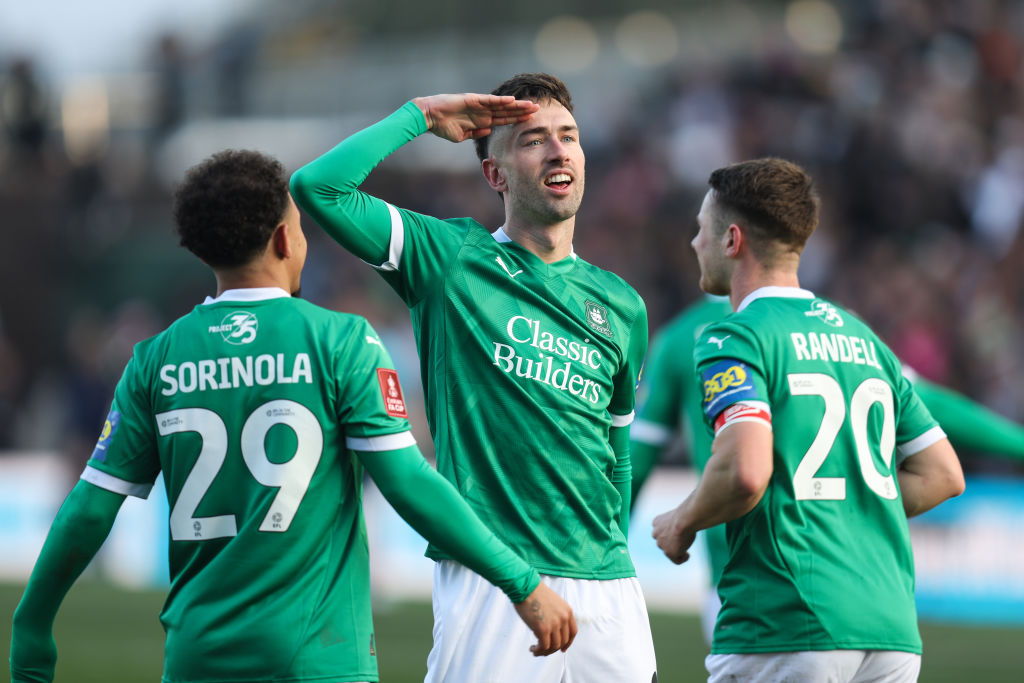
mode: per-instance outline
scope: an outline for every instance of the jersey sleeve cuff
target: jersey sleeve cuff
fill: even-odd
[[[947,437],[946,433],[939,426],[935,426],[916,438],[898,446],[898,452],[897,465],[905,459],[921,451],[939,441]]]
[[[346,437],[346,446],[352,450],[370,452],[379,452],[399,449],[415,445],[416,441],[411,431],[406,431],[388,435],[364,437]]]
[[[611,427],[622,427],[629,426],[634,421],[635,411],[629,411],[631,412],[625,415],[619,415],[609,412],[611,419]]]
[[[630,436],[631,440],[653,446],[662,446],[668,443],[671,439],[674,431],[664,425],[639,418],[633,422],[630,431]]]
[[[122,495],[128,495],[142,499],[147,499],[153,484],[135,483],[124,480],[87,465],[79,478],[83,480],[109,491]]]
[[[388,260],[382,264],[376,264],[368,263],[371,267],[383,272],[391,272],[398,271],[404,249],[404,223],[398,209],[393,205],[386,203],[387,208],[389,212],[391,223],[391,230],[389,244]]]

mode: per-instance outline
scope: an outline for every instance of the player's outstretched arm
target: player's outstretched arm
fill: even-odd
[[[125,496],[111,492],[84,481],[79,481],[67,497],[53,522],[22,598],[14,613],[10,662],[12,683],[37,682],[48,683],[53,680],[57,656],[57,651],[52,632],[53,623],[60,605],[71,586],[88,565],[108,535]]]
[[[943,439],[904,459],[897,470],[897,476],[904,509],[908,517],[922,514],[948,499],[959,495],[964,491],[965,485],[963,472],[956,454],[948,439]]]
[[[423,112],[428,130],[436,136],[454,142],[483,137],[491,133],[493,127],[518,123],[526,120],[540,108],[536,103],[526,100],[518,100],[511,96],[504,96],[464,93],[460,94],[443,94],[416,98],[411,101]]]
[[[427,464],[416,445],[401,449],[376,452],[358,451],[359,457],[383,495],[401,516],[419,533],[442,550],[504,591],[515,605],[519,615],[539,640],[531,649],[537,657],[569,648],[577,632],[574,616],[568,604],[540,582],[537,572],[496,537],[480,520],[454,487]]]
[[[913,380],[914,389],[956,448],[973,450],[986,453],[1024,459],[1024,426],[1016,423],[964,395],[920,378]]]

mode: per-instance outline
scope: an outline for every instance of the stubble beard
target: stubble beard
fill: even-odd
[[[521,194],[513,196],[512,204],[518,215],[529,217],[530,221],[542,225],[551,225],[560,223],[573,217],[577,214],[582,202],[584,185],[581,179],[576,179],[572,187],[573,191],[567,196],[562,198],[554,198],[543,192],[539,193],[532,193],[526,197]]]
[[[721,267],[715,267],[719,264],[709,263],[705,263],[698,260],[698,264],[700,268],[700,276],[699,285],[702,290],[708,294],[722,296],[729,295],[731,291],[730,283],[728,278]]]

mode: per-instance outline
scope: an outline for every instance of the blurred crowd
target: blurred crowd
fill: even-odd
[[[969,395],[1010,418],[1024,422],[1024,45],[1024,8],[1020,3],[985,0],[971,3],[874,0],[841,4],[844,34],[837,52],[815,55],[801,52],[773,29],[743,54],[674,63],[661,69],[636,102],[595,124],[605,127],[593,145],[581,130],[587,158],[587,192],[577,223],[576,250],[584,259],[624,276],[647,301],[652,333],[699,294],[696,263],[688,244],[696,229],[694,219],[710,170],[735,160],[775,154],[800,162],[816,177],[822,199],[822,222],[804,257],[803,285],[856,311],[920,374]],[[71,154],[62,140],[51,92],[29,57],[0,61],[0,124],[0,206],[6,246],[0,259],[0,449],[55,448],[84,463],[102,423],[114,385],[135,341],[157,332],[213,290],[213,279],[176,245],[170,227],[169,195],[147,160],[192,111],[183,82],[194,68],[171,35],[154,46],[155,93],[144,136],[129,150]],[[334,245],[307,221],[311,245],[303,295],[320,305],[365,314],[386,340],[411,398],[419,393],[417,363],[406,311],[374,272]],[[476,173],[383,167],[371,176],[365,189],[398,205],[441,217],[469,215],[497,228],[502,204]],[[248,32],[225,41],[217,57],[227,88],[218,89],[224,115],[246,116],[252,88],[259,88],[260,41]],[[979,457],[964,462],[968,468],[1024,473],[1023,465]],[[420,412],[415,420],[422,445],[430,447]],[[582,74],[565,80],[599,79],[601,74]]]

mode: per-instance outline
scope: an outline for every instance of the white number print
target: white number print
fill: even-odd
[[[262,532],[282,532],[287,531],[307,491],[323,452],[323,435],[321,426],[311,411],[301,404],[287,400],[273,400],[262,405],[251,413],[244,424],[240,437],[240,445],[244,462],[256,481],[265,486],[279,488],[259,528]],[[224,463],[228,449],[228,434],[223,419],[215,412],[200,407],[170,411],[155,415],[160,436],[183,432],[197,432],[203,442],[197,460],[188,475],[170,513],[170,532],[172,540],[205,540],[235,536],[237,532],[236,516],[231,514],[208,517],[194,517],[196,511]],[[272,427],[280,423],[294,430],[297,442],[295,454],[286,463],[271,462],[266,451],[265,438]]]
[[[195,432],[200,435],[202,444],[198,458],[188,476],[170,513],[170,532],[173,540],[203,540],[237,535],[235,515],[225,515],[197,518],[193,516],[203,497],[223,465],[228,447],[228,436],[223,420],[215,412],[200,408],[190,408],[171,411],[155,415],[160,436],[183,432]]]
[[[818,396],[824,400],[825,410],[815,438],[798,465],[792,479],[796,500],[844,500],[846,496],[846,479],[842,477],[816,477],[817,473],[828,456],[847,416],[847,406],[838,382],[830,376],[818,373],[797,373],[788,376],[790,392],[795,396],[803,395]],[[855,442],[860,472],[867,486],[878,495],[889,500],[897,498],[898,492],[892,474],[884,475],[879,472],[874,463],[868,439],[868,420],[872,406],[879,404],[882,408],[882,430],[879,444],[881,457],[887,468],[891,468],[895,444],[894,404],[891,386],[879,379],[870,377],[859,385],[850,399],[849,418]]]

